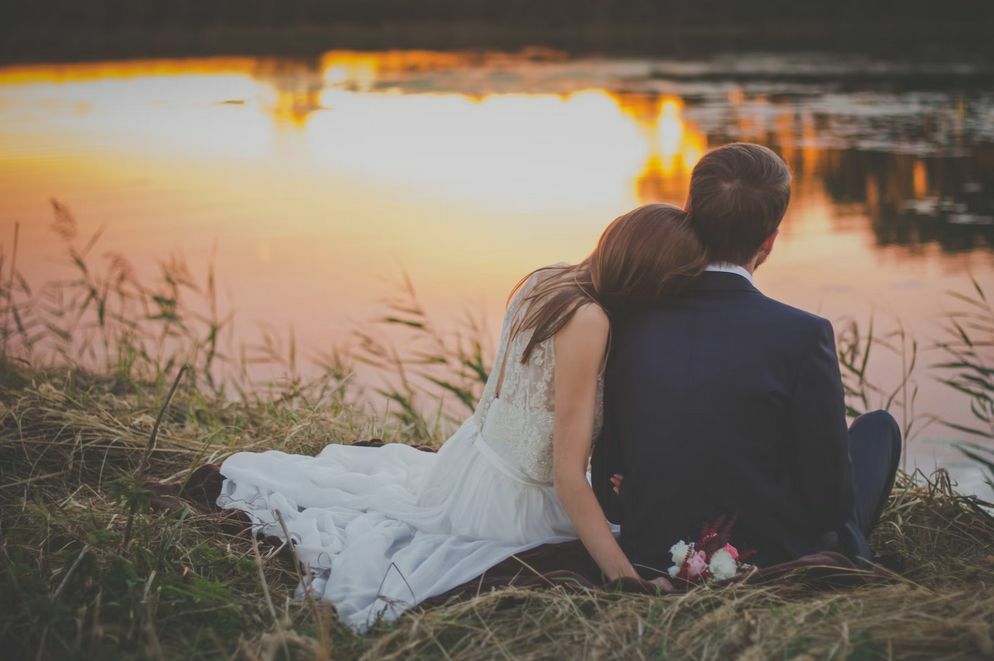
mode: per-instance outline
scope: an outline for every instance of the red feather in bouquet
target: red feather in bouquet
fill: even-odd
[[[713,580],[726,580],[734,577],[751,567],[743,561],[752,553],[741,553],[731,543],[731,532],[735,522],[735,517],[723,516],[712,524],[705,525],[696,541],[689,543],[682,540],[673,545],[670,550],[674,565],[668,571],[672,578],[696,584],[703,583]]]

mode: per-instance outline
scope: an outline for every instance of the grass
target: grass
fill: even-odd
[[[197,285],[180,259],[165,260],[151,284],[142,283],[119,256],[101,262],[90,257],[98,237],[83,238],[69,211],[56,204],[56,223],[76,277],[33,289],[16,271],[16,251],[0,263],[0,552],[0,647],[7,659],[225,658],[589,658],[973,658],[994,655],[994,521],[985,502],[957,494],[945,474],[901,476],[872,544],[895,571],[870,583],[848,588],[810,588],[801,581],[698,590],[682,596],[654,597],[579,591],[511,589],[408,614],[362,638],[340,623],[329,605],[293,599],[300,573],[288,549],[267,547],[232,530],[216,515],[153,509],[146,480],[185,480],[194,468],[240,450],[271,449],[313,454],[329,443],[373,438],[412,443],[438,443],[449,423],[465,411],[486,376],[488,352],[471,323],[463,335],[446,335],[432,325],[409,284],[379,323],[407,331],[400,353],[368,331],[351,351],[312,357],[321,368],[310,379],[299,375],[296,345],[266,334],[255,346],[230,346],[230,314],[217,309],[210,270],[205,285]],[[854,326],[839,336],[848,401],[853,413],[883,403],[906,409],[905,428],[913,429],[915,344],[904,334],[877,337]],[[380,393],[393,407],[373,414],[351,382],[351,362],[369,363],[383,375]],[[885,346],[907,358],[907,373],[889,388],[872,385],[870,346]],[[969,365],[983,366],[981,347],[951,341],[948,348]],[[259,362],[281,366],[286,378],[254,381],[251,366]],[[454,409],[429,406],[439,393],[447,393]],[[955,374],[986,375],[942,365],[957,385]]]
[[[2,509],[2,635],[5,649],[17,651],[11,658],[124,657],[176,657],[215,658],[236,653],[242,644],[284,624],[282,617],[297,610],[286,603],[296,578],[292,565],[260,554],[266,582],[271,585],[279,617],[275,621],[264,597],[252,543],[226,534],[215,519],[188,511],[165,514],[151,511],[140,479],[143,465],[150,479],[181,479],[193,467],[219,458],[238,447],[279,447],[294,452],[314,452],[332,439],[366,438],[384,432],[346,406],[310,403],[299,397],[264,404],[259,401],[234,403],[206,398],[190,385],[180,383],[146,464],[141,460],[165,390],[150,384],[147,389],[123,390],[114,379],[95,377],[78,372],[33,372],[6,364],[4,369],[2,439],[0,443],[0,505]],[[130,510],[135,510],[130,544],[125,541]]]
[[[226,532],[214,515],[152,511],[134,479],[167,386],[123,389],[113,380],[75,371],[38,371],[6,364],[0,396],[0,523],[4,535],[0,544],[0,642],[11,658],[293,658],[506,657],[546,657],[801,658],[972,658],[991,653],[994,624],[994,520],[975,499],[957,496],[942,472],[931,478],[902,476],[873,544],[902,568],[889,579],[850,589],[811,590],[790,582],[720,590],[702,589],[678,598],[584,592],[509,590],[406,615],[394,625],[360,638],[339,623],[329,606],[292,599],[299,575],[287,554]],[[149,479],[182,479],[192,467],[239,449],[277,448],[291,452],[314,452],[327,444],[375,436],[408,441],[397,421],[384,427],[341,402],[291,398],[232,402],[205,397],[189,382],[181,382],[166,412],[146,468]],[[136,503],[130,544],[124,544],[130,503]]]

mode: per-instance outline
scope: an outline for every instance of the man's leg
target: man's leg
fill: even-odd
[[[850,454],[852,459],[855,497],[855,517],[863,534],[869,537],[876,525],[889,497],[896,476],[902,449],[901,430],[895,419],[887,411],[873,411],[857,418],[850,428]]]
[[[895,479],[901,453],[901,431],[896,421],[887,411],[875,411],[861,416],[855,420],[849,430],[854,489],[854,514],[841,535],[849,555],[868,560],[873,559],[867,540],[872,533],[886,504]]]

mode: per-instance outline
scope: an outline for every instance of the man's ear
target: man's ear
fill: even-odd
[[[759,248],[752,264],[752,269],[753,271],[763,264],[769,256],[773,249],[779,230],[777,229],[761,244]]]
[[[760,247],[760,251],[768,255],[772,252],[775,242],[779,234],[779,229],[777,229],[762,243]]]

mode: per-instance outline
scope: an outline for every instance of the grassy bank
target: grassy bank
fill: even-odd
[[[978,500],[957,496],[945,475],[901,477],[873,544],[894,570],[890,577],[851,589],[811,590],[794,581],[660,597],[515,589],[405,615],[395,624],[359,638],[339,622],[330,606],[292,599],[299,577],[291,553],[255,544],[217,517],[186,508],[154,509],[147,481],[185,481],[197,466],[221,460],[233,451],[271,449],[313,454],[327,444],[369,439],[434,444],[472,407],[489,370],[491,351],[478,324],[468,323],[461,334],[442,333],[419,304],[412,284],[405,281],[377,324],[363,326],[351,348],[305,357],[293,340],[264,334],[255,344],[235,344],[231,311],[218,304],[213,268],[200,283],[179,257],[161,262],[156,273],[143,279],[121,254],[94,258],[100,234],[84,235],[66,206],[54,203],[55,231],[65,245],[69,275],[53,283],[29,284],[17,269],[17,235],[0,259],[0,655],[10,659],[225,658],[574,657],[771,658],[974,658],[994,653],[994,520]],[[923,422],[914,409],[918,344],[902,330],[883,335],[870,324],[840,327],[839,352],[851,414],[882,406],[897,412],[909,439]],[[936,375],[969,400],[977,425],[957,429],[986,443],[994,429],[994,371],[990,367],[994,314],[979,286],[969,295],[956,295],[964,310],[950,317],[951,331]],[[386,375],[376,393],[390,408],[374,413],[353,377],[357,362]],[[872,382],[875,350],[898,355],[906,371],[886,387]],[[408,333],[396,346],[384,341],[375,329],[381,325]],[[253,371],[260,365],[286,377],[264,381]],[[440,394],[449,398],[451,412],[438,405]],[[298,365],[312,362],[307,378]]]
[[[468,656],[729,658],[973,658],[994,653],[994,521],[975,501],[955,495],[943,476],[902,478],[873,543],[900,568],[891,578],[856,588],[812,591],[793,583],[697,591],[681,598],[518,590],[482,595],[470,601],[407,614],[397,623],[361,639],[340,624],[329,606],[292,600],[297,574],[291,557],[226,532],[214,516],[150,509],[147,492],[136,481],[148,439],[169,385],[98,377],[76,370],[39,371],[5,362],[0,390],[0,646],[8,658],[366,658]],[[407,442],[430,440],[397,420],[382,424],[332,392],[299,388],[234,402],[203,393],[191,379],[183,381],[165,414],[147,465],[147,478],[182,480],[191,468],[239,449],[273,448],[310,454],[329,442],[346,442],[375,436]],[[124,538],[132,517],[131,539]]]

